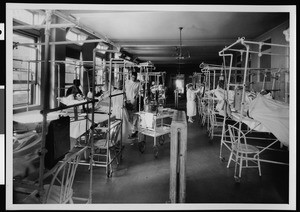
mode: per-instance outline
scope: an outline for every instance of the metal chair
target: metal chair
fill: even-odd
[[[94,150],[100,152],[93,155],[98,159],[93,161],[95,166],[104,167],[106,168],[106,170],[107,177],[112,177],[112,163],[115,159],[118,165],[119,164],[119,160],[121,156],[122,146],[121,142],[120,141],[120,137],[121,121],[117,120],[112,123],[111,124],[110,129],[110,133],[108,133],[108,128],[105,128],[105,130],[104,137],[99,139],[95,138],[94,139]]]
[[[241,177],[242,169],[243,168],[258,168],[259,174],[260,177],[261,175],[261,170],[259,154],[259,149],[252,145],[247,144],[247,142],[245,134],[239,129],[238,128],[231,125],[228,125],[229,134],[230,134],[231,147],[231,151],[229,159],[227,166],[227,168],[229,168],[231,161],[235,161],[235,168],[234,177],[237,182],[239,182]],[[238,177],[236,173],[237,168],[237,164],[239,164],[239,172]],[[249,165],[249,161],[253,163],[253,165]],[[235,159],[232,159],[234,155]]]
[[[215,111],[211,110],[209,113],[209,117],[210,121],[209,122],[210,126],[209,131],[209,136],[211,140],[212,140],[214,136],[214,132],[215,128],[222,128],[223,126],[223,119],[222,121],[220,117],[217,118],[216,113]]]
[[[45,173],[44,177],[44,181],[45,181],[52,176],[51,180],[49,184],[43,184],[44,191],[38,195],[38,190],[33,191],[32,193],[23,200],[23,203],[33,203],[38,204],[36,203],[51,204],[66,204],[68,203],[73,204],[73,185],[76,172],[82,153],[88,148],[86,147],[84,148],[75,148],[70,152],[65,155],[64,159],[58,162],[49,172]]]
[[[51,204],[51,203],[56,204],[64,204],[69,203],[73,204],[73,185],[76,172],[82,153],[84,152],[86,148],[81,148],[79,151],[73,152],[68,153],[62,161],[60,165],[53,176],[50,184],[45,184],[44,187],[46,191],[46,193],[44,203]]]
[[[202,100],[201,103],[201,126],[204,127],[206,123],[207,124],[209,122],[208,109],[207,103],[206,101],[208,100]]]

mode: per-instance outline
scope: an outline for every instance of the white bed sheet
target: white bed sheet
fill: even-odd
[[[249,108],[249,116],[258,121],[262,123],[268,130],[274,134],[274,135],[283,145],[288,146],[289,144],[289,105],[283,102],[281,102],[271,99],[267,98],[259,93],[256,98],[250,103]]]
[[[84,133],[86,132],[86,129],[88,129],[92,126],[91,123],[93,122],[89,121],[86,124],[86,119],[81,119],[83,120],[74,121],[70,122],[70,137],[76,139]],[[94,123],[97,123],[101,125],[101,123],[107,122],[109,117],[107,114],[96,114],[95,112],[94,117]],[[88,117],[90,121],[92,117],[90,113],[88,116]]]
[[[41,145],[42,135],[32,131],[23,134],[17,135],[14,136],[13,145],[13,177],[19,177],[23,178],[30,174],[35,173],[37,169],[38,171],[39,165],[39,158],[38,153],[40,149]]]
[[[71,95],[67,97],[61,97],[57,98],[61,103],[68,106],[78,104],[87,102],[88,101],[84,99],[82,100],[76,100],[72,98],[69,97],[73,95]]]
[[[32,110],[34,111],[30,111],[19,113],[17,113],[13,115],[13,120],[15,123],[17,128],[28,131],[35,130],[38,125],[42,125],[43,120],[43,116],[40,112],[40,110]],[[47,122],[49,123],[50,121],[58,119],[60,114],[62,114],[59,112],[52,112],[47,114]]]

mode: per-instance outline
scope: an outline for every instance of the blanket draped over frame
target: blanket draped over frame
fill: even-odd
[[[250,103],[249,108],[249,116],[258,121],[262,123],[269,131],[273,133],[276,138],[283,144],[288,147],[289,143],[289,105],[286,103],[267,98],[260,94],[258,94],[256,98]]]

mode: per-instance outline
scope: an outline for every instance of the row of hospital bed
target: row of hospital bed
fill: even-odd
[[[107,177],[111,177],[112,173],[112,166],[115,161],[117,164],[122,156],[122,139],[127,138],[129,125],[123,123],[124,119],[122,113],[124,92],[118,89],[114,89],[109,84],[109,88],[102,96],[83,99],[77,99],[66,97],[58,97],[58,107],[50,109],[30,111],[14,114],[13,119],[14,138],[13,145],[13,177],[14,191],[30,194],[38,203],[48,203],[44,194],[55,185],[50,186],[51,188],[45,186],[44,179],[50,176],[54,179],[58,172],[64,169],[72,163],[74,164],[69,170],[73,172],[73,176],[65,176],[69,179],[68,186],[70,193],[66,192],[59,194],[60,200],[56,203],[71,203],[75,198],[70,196],[75,173],[78,164],[89,166],[86,173],[90,175],[89,198],[76,198],[87,203],[91,203],[92,199],[92,166],[99,166],[105,168]],[[123,67],[124,61],[119,60],[114,62]],[[110,65],[116,68],[116,65],[110,62]],[[84,105],[87,110],[80,110]],[[28,189],[28,185],[32,185],[32,187]],[[111,78],[112,69],[109,73]],[[67,200],[64,196],[68,196]]]
[[[215,95],[211,97],[207,95],[202,97],[198,94],[198,112],[200,119],[200,125],[206,128],[208,136],[212,140],[216,137],[220,139],[220,159],[224,162],[224,147],[231,152],[232,150],[232,141],[230,137],[232,136],[229,131],[229,126],[233,129],[239,130],[247,140],[255,140],[260,142],[255,144],[258,148],[256,155],[260,156],[259,161],[263,162],[288,165],[288,162],[282,162],[275,159],[270,160],[263,157],[267,150],[271,150],[288,151],[289,143],[289,105],[283,102],[272,99],[269,95],[263,95],[259,93],[253,96],[253,93],[248,92],[246,93],[248,101],[245,104],[244,111],[242,112],[230,107],[231,104],[227,101],[224,102],[224,95],[221,100]],[[218,88],[217,92],[225,94],[225,90]],[[216,109],[218,104],[223,104],[222,110]],[[232,156],[231,155],[227,166],[229,166]],[[239,175],[237,182],[241,176]],[[236,99],[233,98],[234,103]]]
[[[228,168],[233,160],[235,163],[235,178],[238,183],[241,178],[242,168],[254,167],[259,169],[259,175],[261,175],[261,162],[285,165],[288,165],[288,160],[281,161],[281,158],[268,158],[268,151],[288,152],[289,148],[289,103],[273,99],[271,93],[266,93],[264,89],[257,92],[247,90],[253,82],[249,81],[251,73],[261,71],[262,69],[249,68],[245,65],[246,68],[236,67],[232,67],[232,59],[230,64],[226,66],[224,64],[220,66],[201,63],[201,73],[194,73],[194,75],[197,86],[202,86],[204,91],[197,96],[198,112],[200,119],[200,125],[206,129],[210,139],[213,140],[216,136],[220,141],[220,159],[225,162],[224,149],[229,150],[230,155],[227,166]],[[233,57],[232,52],[230,55],[230,48],[225,47],[219,54],[223,57]],[[232,77],[233,70],[239,70],[242,77],[240,82],[232,81],[236,77]],[[248,42],[243,38],[239,38],[236,43],[243,43]],[[283,68],[278,68],[278,71],[282,71],[286,72],[287,70]],[[223,87],[218,84],[221,80],[224,85]],[[254,164],[252,166],[247,163],[250,161]],[[256,43],[251,42],[254,46]],[[246,60],[244,64],[248,64]]]
[[[112,177],[113,163],[119,164],[122,157],[123,146],[122,141],[126,141],[131,130],[131,126],[127,111],[123,110],[124,106],[124,92],[109,85],[108,91],[104,91],[103,95],[88,99],[77,99],[66,97],[58,97],[59,107],[52,109],[46,110],[46,129],[43,125],[45,121],[43,111],[37,110],[14,114],[13,119],[14,126],[13,161],[13,168],[14,190],[19,192],[24,182],[33,184],[37,187],[41,185],[47,190],[39,180],[41,170],[41,162],[46,169],[42,176],[51,176],[56,173],[60,166],[66,166],[69,162],[71,156],[75,158],[70,152],[80,152],[80,156],[76,160],[76,166],[80,164],[89,166],[89,172],[92,177],[92,166],[105,168],[107,177]],[[163,120],[172,117],[174,111],[165,109],[157,113],[150,113],[141,111],[137,114],[140,118],[139,137],[139,142],[146,139],[146,135],[154,138],[154,154],[157,158],[158,152],[158,147],[156,140],[158,137],[158,143],[162,145],[162,140],[164,136],[170,133],[170,125],[166,125]],[[40,188],[36,188],[29,196],[39,195],[41,190]],[[90,203],[92,198],[91,197],[92,180],[91,179],[89,196],[86,201]],[[43,141],[43,133],[47,134],[44,140],[46,149],[41,148]],[[68,200],[71,204],[75,197],[63,199],[64,204]],[[86,107],[87,111],[80,110],[83,105]],[[45,151],[45,155],[42,162],[42,151]],[[157,120],[162,120],[161,125],[156,123]],[[46,200],[39,200],[46,204]],[[122,80],[126,80],[123,75]],[[151,114],[151,118],[147,117]],[[143,116],[146,115],[147,119]]]

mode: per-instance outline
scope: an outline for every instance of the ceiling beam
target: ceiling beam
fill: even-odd
[[[179,46],[178,40],[112,40],[115,42],[119,44],[120,46],[125,47],[136,47],[155,48],[171,46]],[[225,46],[230,44],[237,40],[235,39],[229,39],[223,40],[225,39],[217,40],[206,40],[202,39],[200,40],[183,40],[182,42],[182,46]]]

